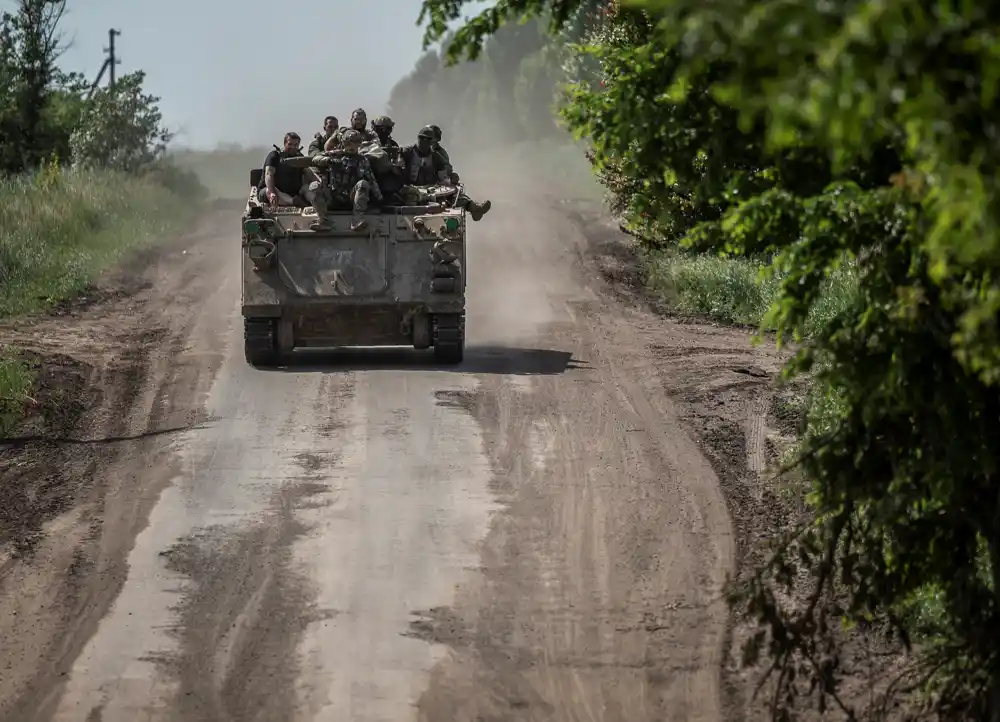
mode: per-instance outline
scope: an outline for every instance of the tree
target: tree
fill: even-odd
[[[517,111],[517,126],[533,138],[547,138],[563,132],[557,124],[554,111],[557,101],[556,91],[564,76],[564,72],[559,61],[559,49],[553,46],[546,46],[521,59],[513,90],[514,106]]]
[[[389,113],[404,133],[411,132],[428,123],[441,125],[449,144],[456,138],[468,146],[501,145],[522,139],[547,139],[563,132],[554,123],[553,107],[557,100],[557,89],[566,76],[562,68],[565,42],[555,41],[545,36],[543,22],[532,20],[523,24],[505,27],[494,36],[484,40],[486,50],[475,59],[459,63],[447,63],[454,35],[448,32],[435,40],[440,49],[429,50],[418,60],[414,70],[395,85],[390,94]]]
[[[509,24],[500,28],[486,43],[485,48],[486,67],[492,72],[495,112],[498,119],[495,130],[499,143],[511,142],[524,136],[525,130],[516,97],[516,87],[521,74],[522,63],[542,49],[544,38],[536,22],[532,21],[524,24]]]
[[[613,20],[589,52],[604,72],[604,88],[578,85],[564,114],[572,129],[592,141],[594,161],[629,217],[657,239],[719,253],[773,254],[783,294],[768,320],[786,337],[804,341],[787,374],[811,373],[835,418],[825,430],[815,426],[803,440],[802,467],[812,481],[811,517],[786,538],[770,563],[750,577],[738,598],[762,625],[746,651],[751,662],[759,651],[776,677],[774,715],[782,719],[801,696],[813,695],[820,706],[850,704],[839,695],[836,622],[889,621],[918,652],[906,674],[931,711],[946,719],[1000,721],[1000,485],[996,480],[1000,457],[1000,244],[999,147],[1000,5],[909,0],[887,3],[774,0],[636,0],[625,9],[609,3]],[[448,49],[449,60],[478,56],[484,42],[505,22],[525,14],[548,17],[550,32],[564,30],[582,5],[574,0],[502,0],[460,28]],[[829,275],[846,263],[858,267],[858,292],[852,303],[806,343],[803,324]],[[424,0],[421,15],[431,42],[460,14],[463,1]],[[776,591],[798,577],[796,570],[810,575],[805,605],[784,604]],[[915,599],[930,592],[940,601],[936,617],[917,619],[911,613]]]
[[[0,14],[0,129],[3,141],[0,145],[0,172],[17,173],[35,166],[47,158],[50,147],[59,141],[58,129],[45,122],[52,96],[52,85],[58,74],[54,65],[61,52],[58,26],[65,9],[65,0],[20,0],[17,12]]]
[[[98,90],[88,104],[80,124],[74,131],[70,140],[73,164],[83,167],[100,167],[126,172],[137,172],[159,160],[165,153],[172,134],[162,126],[162,117],[157,104],[160,98],[143,92],[144,71],[137,71],[120,77],[114,87]]]

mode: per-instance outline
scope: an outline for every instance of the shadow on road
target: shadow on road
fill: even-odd
[[[588,365],[574,359],[571,353],[554,350],[517,348],[494,346],[467,346],[463,363],[456,365],[435,364],[432,350],[418,350],[410,348],[348,348],[332,350],[297,349],[283,366],[264,369],[273,372],[296,373],[378,370],[434,370],[470,374],[529,375],[553,375],[576,369],[590,369]]]

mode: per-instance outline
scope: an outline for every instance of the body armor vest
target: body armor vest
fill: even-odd
[[[438,181],[434,166],[434,156],[433,152],[425,156],[421,156],[415,149],[411,152],[413,160],[410,166],[409,177],[410,184],[419,186],[430,185],[434,185]]]
[[[361,170],[362,155],[344,155],[339,157],[330,165],[328,173],[328,185],[333,191],[349,192],[357,182],[363,179],[363,174]]]

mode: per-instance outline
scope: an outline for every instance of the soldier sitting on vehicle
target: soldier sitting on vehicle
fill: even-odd
[[[388,116],[382,115],[377,117],[371,122],[372,132],[376,135],[376,139],[380,146],[388,151],[394,151],[398,154],[400,147],[397,141],[391,136],[394,126],[394,122]]]
[[[313,140],[309,145],[307,153],[311,157],[323,152],[326,141],[338,131],[339,127],[339,121],[336,117],[331,115],[324,118],[323,130],[315,135]]]
[[[344,133],[349,130],[354,130],[358,132],[361,137],[362,143],[377,140],[377,135],[372,131],[367,129],[367,115],[365,110],[361,108],[356,108],[351,115],[350,126],[341,128],[328,139],[324,145],[324,151],[334,150],[341,146]]]
[[[441,128],[437,125],[433,124],[429,126],[435,134],[434,150],[443,156],[448,166],[450,178],[452,183],[457,185],[460,180],[460,176],[454,170],[450,162],[450,157],[446,149],[442,146],[441,141],[443,134]],[[492,205],[488,200],[485,205]]]
[[[313,200],[310,183],[315,178],[315,174],[304,168],[294,168],[282,163],[284,159],[303,156],[300,149],[300,136],[294,132],[285,133],[283,141],[283,149],[276,148],[269,152],[264,162],[262,177],[258,185],[257,197],[261,203],[282,206],[306,206]]]
[[[416,144],[403,147],[400,154],[404,165],[404,178],[408,184],[418,186],[428,186],[438,184],[447,184],[450,179],[448,173],[448,165],[443,156],[433,150],[433,131],[426,125],[418,133]]]
[[[318,221],[310,226],[313,231],[325,231],[331,228],[329,212],[332,208],[353,209],[352,231],[362,230],[366,225],[364,214],[368,211],[369,197],[380,203],[383,197],[378,183],[373,174],[368,160],[359,153],[363,137],[355,129],[347,129],[341,136],[341,148],[336,152],[320,154],[313,158],[314,165],[323,172],[325,182],[321,181],[314,182],[310,188],[314,195],[313,204]]]
[[[402,149],[401,156],[404,162],[403,178],[410,186],[428,186],[438,184],[454,184],[452,178],[453,170],[444,156],[433,148],[435,133],[431,126],[425,126],[418,132],[417,143]],[[455,207],[464,208],[469,211],[473,221],[478,221],[491,209],[491,201],[487,200],[483,203],[477,203],[462,192],[456,201]]]
[[[400,155],[401,149],[398,143],[391,135],[395,123],[388,117],[383,115],[375,118],[371,123],[372,129],[377,136],[377,147],[370,147],[364,151],[370,162],[383,194],[387,198],[396,199],[405,184],[403,177],[403,168],[404,164]]]
[[[450,157],[448,153],[441,143],[443,137],[443,133],[440,127],[434,123],[428,126],[433,130],[435,139],[434,140],[433,147],[435,151],[442,155],[449,167],[451,166]],[[458,181],[457,174],[453,174],[453,180],[456,184]]]

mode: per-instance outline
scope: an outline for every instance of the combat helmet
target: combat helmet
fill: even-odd
[[[352,128],[345,131],[340,137],[340,143],[343,147],[349,144],[361,146],[363,139],[361,133]]]
[[[380,115],[373,119],[371,123],[372,128],[385,128],[392,130],[394,126],[392,119],[384,115]]]
[[[441,128],[437,124],[433,124],[431,125],[427,126],[433,130],[434,136],[435,141],[439,142],[442,140],[443,134]]]
[[[418,138],[428,138],[432,140],[432,141],[436,139],[436,135],[432,126],[428,125],[421,128],[417,135]]]

